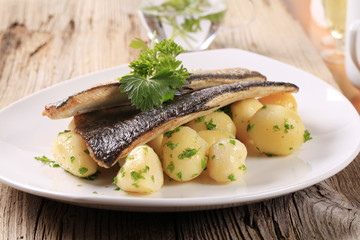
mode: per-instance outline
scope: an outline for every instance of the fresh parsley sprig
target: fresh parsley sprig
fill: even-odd
[[[184,68],[181,61],[175,58],[183,51],[183,48],[177,44],[171,39],[165,39],[157,43],[153,40],[149,49],[141,39],[135,39],[129,46],[141,50],[137,60],[132,61],[129,66],[132,70],[129,74],[120,78],[121,83],[120,87],[122,91],[128,93],[128,97],[135,106],[142,111],[146,111],[160,105],[164,102],[173,99],[175,93],[175,89],[181,88],[184,84],[189,74],[186,68]]]

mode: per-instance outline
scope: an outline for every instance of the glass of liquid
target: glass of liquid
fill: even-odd
[[[321,54],[324,60],[334,63],[344,63],[344,43],[346,24],[346,12],[347,0],[322,0],[326,21],[327,24],[332,36],[336,41],[337,47],[333,49],[324,50]]]
[[[145,0],[140,3],[139,11],[140,17],[147,31],[148,36],[151,40],[155,31],[158,40],[173,38],[172,39],[177,43],[183,47],[187,51],[205,50],[208,47],[215,37],[224,18],[226,10],[227,10],[225,0]]]

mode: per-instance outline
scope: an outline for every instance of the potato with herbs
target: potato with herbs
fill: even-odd
[[[258,150],[264,153],[272,155],[286,155],[290,154],[299,148],[304,141],[305,128],[303,123],[298,114],[294,111],[279,105],[263,105],[267,107],[262,108],[254,115],[250,121],[250,128],[248,132]]]
[[[124,164],[120,169],[117,175],[114,180],[114,182],[121,190],[130,192],[145,193],[149,193],[154,192],[160,190],[163,185],[163,173],[161,163],[157,155],[152,148],[146,145],[139,145],[131,151],[127,157]]]
[[[76,176],[82,177],[86,177],[96,173],[97,169],[97,164],[90,156],[83,138],[72,130],[66,130],[58,134],[52,145],[52,150],[55,160],[62,168]]]
[[[210,177],[216,181],[222,183],[224,183],[239,180],[246,171],[245,161],[247,154],[247,149],[243,143],[236,139],[223,139],[215,143],[210,147],[209,152],[209,158],[207,167],[207,171]]]
[[[236,137],[242,142],[247,143],[251,141],[251,139],[247,131],[248,131],[249,121],[254,114],[263,106],[257,99],[247,99],[240,101],[236,102],[231,105],[231,110],[233,118],[234,123],[236,127]]]
[[[276,93],[278,94],[274,94],[264,97],[260,98],[259,101],[264,105],[280,105],[297,112],[297,103],[294,97],[291,93]]]
[[[234,123],[230,117],[228,115],[221,111],[216,111],[214,112],[209,114],[205,116],[203,116],[193,120],[185,125],[197,131],[208,130],[216,130],[221,131],[228,132],[235,136],[236,132],[236,128]]]
[[[199,136],[203,139],[208,143],[209,147],[216,142],[217,142],[223,139],[234,139],[235,137],[235,136],[227,132],[220,131],[216,130],[204,130],[198,132]]]
[[[174,129],[165,133],[164,136],[162,146],[163,144],[163,168],[165,173],[171,178],[178,181],[188,181],[196,177],[201,174],[206,167],[207,163],[207,156],[208,146],[207,142],[200,137],[195,130],[188,127],[183,126]]]

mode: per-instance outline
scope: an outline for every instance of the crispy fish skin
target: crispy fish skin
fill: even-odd
[[[79,133],[84,139],[92,157],[100,166],[108,168],[115,164],[118,160],[128,155],[129,152],[138,145],[145,143],[158,136],[168,130],[179,126],[185,123],[216,110],[231,103],[248,98],[267,96],[271,94],[283,92],[297,92],[299,88],[295,85],[290,83],[276,82],[239,82],[221,85],[196,91],[192,93],[180,96],[158,107],[146,112],[129,111],[125,114],[119,114],[119,111],[127,112],[119,108],[108,109],[101,111],[97,111],[77,116],[74,118],[76,127],[75,131]]]
[[[117,79],[113,81],[96,85],[78,93],[76,93],[62,100],[52,103],[46,105],[42,115],[47,116],[51,119],[60,119],[70,117],[100,109],[103,109],[111,107],[131,104],[126,93],[122,93],[119,88],[120,83]],[[265,77],[259,73],[245,69],[239,68],[230,68],[226,69],[217,70],[197,71],[192,73],[185,83],[184,87],[176,92],[177,95],[180,95],[197,90],[222,84],[226,84],[241,81],[266,81]]]

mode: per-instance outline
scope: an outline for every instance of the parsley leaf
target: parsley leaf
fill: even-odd
[[[190,148],[186,148],[182,153],[178,155],[178,157],[179,159],[190,158],[196,154],[199,150],[199,149]]]
[[[138,39],[129,46],[142,49],[142,51],[139,55],[137,60],[132,61],[129,66],[132,70],[129,74],[124,76],[119,79],[122,84],[120,86],[121,91],[128,93],[128,97],[135,106],[142,111],[150,110],[166,101],[173,99],[175,92],[174,90],[182,87],[189,75],[187,69],[183,67],[182,62],[175,59],[183,50],[183,48],[175,43],[172,39],[165,39],[147,49],[140,43],[141,39]]]
[[[56,161],[51,160],[44,155],[45,156],[39,157],[33,157],[37,160],[42,162],[43,163],[47,164],[51,167],[60,167],[60,165],[55,162]]]
[[[213,119],[209,119],[211,120],[208,122],[204,122],[205,125],[207,130],[215,130],[216,129],[216,125],[214,124],[213,123]]]
[[[305,130],[304,135],[304,143],[312,139],[312,138],[309,131],[307,130]]]

